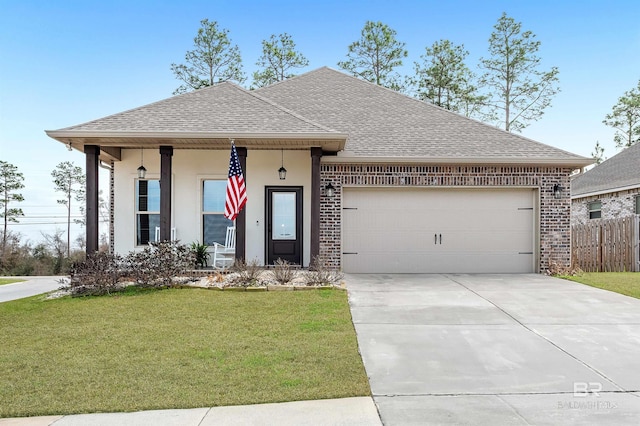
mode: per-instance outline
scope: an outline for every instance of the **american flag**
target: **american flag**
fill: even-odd
[[[225,208],[224,216],[231,220],[234,220],[245,205],[247,200],[245,184],[243,175],[235,145],[232,143],[228,177],[226,193]]]

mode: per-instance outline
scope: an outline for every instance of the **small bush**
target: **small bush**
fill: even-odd
[[[340,271],[329,269],[324,261],[319,257],[314,257],[308,271],[303,272],[303,281],[307,286],[320,285],[332,285],[337,283],[343,279],[343,275]]]
[[[145,287],[170,287],[173,283],[173,278],[186,275],[195,265],[196,259],[196,255],[189,247],[173,242],[166,241],[164,242],[150,243],[150,246],[146,247],[141,252],[131,252],[127,257],[125,261],[129,273],[137,285]]]
[[[203,268],[207,267],[210,256],[207,250],[209,246],[205,244],[200,244],[197,242],[193,242],[191,245],[191,249],[195,255],[195,262],[196,266]]]
[[[548,268],[545,274],[552,276],[577,276],[583,273],[582,269],[578,266],[576,256],[572,256],[570,265],[565,265],[560,263],[553,259],[553,251],[551,251],[549,258],[548,264]]]
[[[68,286],[73,296],[94,295],[102,295],[122,290],[125,286],[124,281],[132,282],[140,287],[169,287],[173,285],[175,278],[187,275],[195,265],[196,255],[189,247],[173,242],[159,242],[151,245],[138,252],[131,252],[124,258],[118,255],[102,252],[94,253],[82,261],[74,262],[70,269],[70,277],[68,281]],[[60,283],[67,284],[65,279]]]
[[[274,269],[270,271],[273,278],[278,284],[284,285],[292,281],[295,277],[295,272],[293,268],[291,263],[285,260],[278,258],[275,263]]]
[[[231,268],[232,273],[234,273],[234,276],[230,278],[231,284],[237,284],[243,287],[257,286],[259,283],[259,278],[262,272],[262,268],[257,259],[253,259],[248,262],[241,260],[236,260]]]
[[[70,270],[69,287],[73,296],[94,295],[100,295],[107,294],[120,289],[120,280],[122,276],[122,259],[120,256],[104,252],[98,252],[88,256],[85,260],[75,262],[71,265]]]

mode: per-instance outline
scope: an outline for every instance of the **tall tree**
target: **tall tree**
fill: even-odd
[[[19,172],[16,166],[7,162],[0,160],[0,216],[4,218],[4,223],[2,245],[2,258],[4,258],[6,251],[8,235],[8,222],[18,222],[17,217],[24,215],[22,209],[18,208],[10,208],[9,204],[13,202],[23,202],[24,198],[18,191],[24,187],[24,178],[23,174]]]
[[[347,60],[338,62],[338,66],[356,76],[379,85],[397,90],[401,88],[400,77],[393,69],[402,65],[402,59],[409,56],[404,43],[396,39],[396,31],[381,22],[366,21],[361,33],[361,38],[348,46]]]
[[[615,129],[614,140],[618,148],[628,147],[636,143],[640,140],[640,81],[639,79],[637,87],[626,92],[619,98],[617,103],[612,107],[612,112],[606,115],[603,123]]]
[[[263,68],[253,73],[253,87],[262,87],[295,76],[289,71],[294,68],[301,68],[309,65],[309,61],[305,56],[296,50],[295,43],[289,34],[285,33],[277,35],[271,35],[269,40],[262,40],[262,55],[255,64]]]
[[[604,156],[604,147],[602,147],[597,140],[594,150],[591,154],[592,157],[595,161],[597,166],[598,165],[600,164],[607,159]]]
[[[85,200],[85,175],[83,169],[71,162],[66,161],[58,164],[51,174],[53,178],[53,182],[55,186],[55,190],[62,193],[64,198],[57,200],[58,203],[66,206],[67,210],[67,258],[70,254],[71,241],[70,232],[71,220],[72,200],[82,204]]]
[[[242,84],[246,79],[242,69],[242,61],[238,45],[233,45],[228,35],[229,30],[219,28],[216,21],[211,22],[207,19],[203,19],[194,41],[194,49],[186,52],[185,57],[185,64],[171,64],[171,69],[177,79],[182,80],[183,84],[179,86],[173,94],[179,94],[205,87],[210,86],[216,83],[231,80]]]
[[[462,45],[454,45],[448,40],[440,40],[425,49],[425,53],[421,55],[422,63],[414,62],[415,76],[408,81],[416,88],[416,96],[420,99],[450,110],[470,116],[477,116],[486,97],[480,95],[474,81],[475,76],[464,62],[469,53]]]
[[[554,95],[559,92],[558,67],[553,67],[548,71],[540,71],[541,59],[536,55],[540,46],[540,41],[535,40],[536,36],[530,31],[522,31],[520,23],[503,13],[495,25],[489,40],[489,58],[480,58],[480,67],[485,71],[481,78],[481,83],[491,96],[488,104],[490,112],[503,124],[506,131],[521,131],[533,121],[539,120],[549,106]]]

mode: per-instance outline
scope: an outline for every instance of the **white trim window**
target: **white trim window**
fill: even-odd
[[[202,240],[203,244],[210,245],[217,243],[224,245],[225,241],[227,227],[233,226],[233,222],[224,216],[227,180],[219,180],[208,179],[202,181]]]
[[[145,245],[154,240],[155,236],[155,230],[160,224],[160,181],[157,179],[137,179],[135,185],[136,209],[136,246]]]
[[[602,205],[601,201],[594,201],[589,203],[588,203],[587,207],[588,209],[589,219],[600,219],[602,216]]]

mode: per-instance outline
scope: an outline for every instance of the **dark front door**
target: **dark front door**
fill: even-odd
[[[267,220],[266,235],[266,256],[267,264],[273,264],[279,258],[294,264],[302,265],[302,187],[266,187],[266,216]]]

